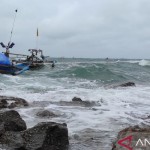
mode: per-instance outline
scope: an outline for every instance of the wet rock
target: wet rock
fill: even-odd
[[[99,109],[93,108],[92,109],[93,111],[97,111]]]
[[[63,106],[76,106],[87,107],[91,107],[99,105],[97,106],[101,105],[97,103],[92,101],[93,102],[87,101],[80,101],[82,102],[78,101],[74,101],[70,102],[65,101],[61,101],[56,103],[55,104]]]
[[[131,87],[136,86],[134,82],[128,82],[118,85],[111,85],[106,87],[107,89],[112,88],[126,87]]]
[[[10,110],[2,113],[0,113],[0,148],[6,149],[9,150],[67,150],[68,148],[69,143],[68,136],[68,131],[66,123],[62,124],[61,124],[53,122],[46,122],[40,123],[35,126],[32,128],[26,130],[26,125],[24,121],[20,116],[18,112],[14,110]]]
[[[12,102],[14,103],[12,103],[7,107],[11,109],[17,107],[16,103]]]
[[[57,115],[50,111],[46,110],[42,111],[41,111],[36,114],[38,117],[49,117],[47,118],[53,117],[57,117]]]
[[[0,109],[3,108],[11,108],[9,109],[17,107],[28,106],[28,102],[25,100],[21,98],[14,97],[0,96]]]
[[[7,112],[0,113],[0,131],[4,130],[5,131],[22,131],[27,129],[25,121],[21,118],[18,112],[14,110],[9,110],[11,111],[5,111]]]
[[[6,100],[5,99],[1,99],[3,100],[0,100],[0,108],[7,108],[8,104]]]
[[[74,102],[82,102],[82,99],[77,97],[75,97],[71,100]]]
[[[17,111],[11,110],[9,111],[5,111],[7,112],[0,113],[0,148],[6,149],[9,150],[13,150],[19,146],[21,145],[21,146],[23,145],[23,141],[21,136],[20,133],[21,133],[20,131],[26,130],[27,126],[26,128],[26,123],[22,119]]]
[[[60,124],[52,122],[48,122],[46,123],[40,123],[32,128],[31,128],[27,130],[22,133],[22,136],[25,140],[25,148],[28,150],[66,150],[69,144],[68,137],[68,132],[66,124]]]
[[[4,121],[3,123],[1,119],[0,122],[0,138],[5,132]]]
[[[71,104],[72,103],[73,105],[77,105],[81,106],[90,107],[97,105],[99,105],[94,102],[87,101],[83,101],[81,98],[75,97],[71,100],[73,101],[71,102],[67,102]]]
[[[135,86],[135,83],[133,82],[129,82],[125,83],[118,86],[122,87]]]
[[[5,150],[26,150],[25,147],[25,142],[21,134],[21,132],[6,131],[5,134],[3,134],[0,138],[0,148],[4,149]]]

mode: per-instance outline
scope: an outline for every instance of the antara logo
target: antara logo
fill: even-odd
[[[128,150],[133,150],[132,146],[131,148],[131,144],[133,137],[134,136],[129,136],[127,137],[122,139],[118,141],[118,144],[122,146],[123,147],[124,147]]]
[[[146,139],[143,140],[143,141],[140,139],[139,139],[136,144],[136,146],[147,147],[149,144],[150,146],[150,142]]]
[[[132,139],[133,141],[133,136],[132,135],[127,137],[126,137],[118,141],[117,143],[121,146],[125,148],[127,149],[125,150],[133,150],[132,146],[131,145]],[[145,139],[141,140],[143,139],[138,139],[138,140],[135,145],[135,147],[145,147],[150,146],[150,141],[147,139]]]

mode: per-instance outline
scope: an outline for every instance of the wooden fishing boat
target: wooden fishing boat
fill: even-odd
[[[18,75],[28,70],[29,69],[29,65],[26,65],[22,63],[18,64],[16,64],[14,65],[11,61],[8,56],[9,55],[5,53],[4,55],[4,53],[0,53],[0,73],[5,74]]]
[[[7,74],[17,75],[22,73],[30,69],[35,68],[40,68],[44,66],[45,58],[47,58],[43,55],[43,51],[39,49],[40,50],[34,49],[29,49],[31,55],[27,55],[11,53],[10,54],[9,49],[12,48],[15,44],[12,42],[11,42],[13,31],[15,21],[17,12],[17,10],[15,10],[15,15],[11,32],[10,37],[10,41],[9,39],[8,45],[6,45],[1,42],[0,45],[7,50],[3,53],[0,53],[0,73]],[[37,48],[38,46],[38,28],[37,30]],[[54,62],[50,61],[52,62],[52,67],[54,67]],[[13,56],[17,57],[17,58],[14,59]],[[19,57],[21,58],[18,59],[18,58]],[[12,55],[13,57],[11,57]]]
[[[49,56],[45,56],[43,55],[43,51],[39,49],[40,50],[34,49],[31,49],[27,50],[31,53],[30,55],[26,55],[20,54],[8,53],[11,55],[16,56],[16,59],[14,56],[12,60],[14,63],[15,64],[21,63],[25,65],[29,66],[29,69],[38,69],[44,67],[44,66],[49,64],[50,65],[53,67],[55,66],[55,62],[57,61],[49,60],[49,58],[48,60]]]
[[[15,15],[12,28],[10,36],[10,39],[7,45],[6,45],[1,42],[0,45],[1,45],[3,49],[4,48],[7,50],[3,53],[0,53],[0,73],[6,74],[17,75],[22,73],[28,70],[29,69],[29,65],[26,65],[22,63],[14,64],[13,61],[12,62],[9,56],[10,54],[9,50],[11,47],[12,49],[15,44],[12,42],[11,41],[12,36],[13,32],[14,25],[16,17],[17,11],[17,10],[14,11],[16,12]]]

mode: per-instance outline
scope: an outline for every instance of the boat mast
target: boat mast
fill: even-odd
[[[5,45],[5,44],[1,42],[0,45],[4,48],[6,48],[6,50],[5,54],[8,58],[9,56],[9,48],[12,48],[15,44],[13,42],[11,43],[12,36],[14,28],[16,18],[17,10],[18,12],[17,8],[15,11],[15,15],[13,20],[13,24],[11,32],[9,41],[7,45]]]
[[[39,35],[38,28],[37,28],[36,41],[36,48],[34,48],[38,50],[38,37]]]
[[[15,13],[13,23],[11,32],[10,37],[9,43],[11,43],[11,41],[13,33],[15,22],[18,10],[16,8]]]

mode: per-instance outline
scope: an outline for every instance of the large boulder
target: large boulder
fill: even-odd
[[[14,97],[0,96],[0,109],[3,108],[8,108],[12,109],[10,108],[21,107],[28,106],[28,102],[25,100],[21,98]]]
[[[21,132],[7,131],[6,130],[5,135],[4,133],[1,137],[0,135],[0,148],[2,148],[2,150],[4,149],[5,150],[26,150],[25,147],[25,143],[23,138],[22,137]]]
[[[14,150],[17,146],[22,147],[23,143],[23,140],[20,134],[20,131],[23,131],[27,129],[25,121],[21,118],[18,112],[14,110],[9,110],[11,111],[1,112],[0,115],[0,148],[3,148],[9,150]]]
[[[22,135],[25,140],[25,146],[27,150],[67,150],[69,143],[68,138],[68,134],[67,125],[65,124],[60,124],[52,122],[45,122],[41,123],[40,123],[32,128],[29,129],[23,132]]]
[[[65,124],[60,124],[52,122],[44,122],[38,124],[32,128],[28,129],[24,131],[19,132],[9,131],[5,131],[5,133],[0,136],[0,148],[6,149],[9,150],[68,150],[69,141],[68,140],[68,132],[67,125]],[[0,126],[0,130],[1,132],[1,128]]]
[[[8,106],[8,102],[4,99],[0,99],[0,108],[7,108]]]
[[[11,111],[8,111],[0,113],[0,130],[4,130],[2,129],[3,127],[5,131],[22,131],[27,129],[25,121],[22,119],[18,112],[14,110],[9,110]]]

